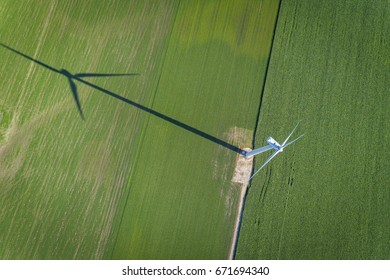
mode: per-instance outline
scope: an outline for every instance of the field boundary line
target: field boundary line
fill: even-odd
[[[275,23],[271,42],[270,46],[270,50],[265,70],[265,74],[264,74],[262,90],[261,91],[259,104],[257,113],[255,126],[254,129],[252,143],[252,147],[255,147],[255,141],[259,123],[260,117],[261,108],[263,103],[263,99],[265,91],[270,62],[271,61],[272,53],[274,46],[275,35],[276,33],[278,23],[282,0],[280,0],[278,8],[275,19]]]
[[[237,249],[237,246],[239,237],[239,233],[241,225],[244,207],[245,206],[245,202],[248,191],[248,186],[249,182],[247,183],[241,187],[239,204],[238,206],[237,217],[235,223],[233,236],[229,251],[229,255],[228,259],[230,260],[234,260]]]
[[[264,75],[263,81],[263,85],[261,91],[259,104],[256,119],[255,126],[253,134],[252,143],[252,147],[255,148],[255,143],[257,131],[258,126],[260,118],[260,114],[263,101],[268,73],[270,63],[274,46],[275,34],[276,34],[280,11],[282,3],[282,0],[280,0],[276,14],[273,33],[269,50],[269,53]],[[229,254],[229,259],[234,260],[236,259],[237,248],[240,235],[242,220],[244,213],[245,206],[246,200],[250,187],[251,187],[250,182],[247,183],[245,194],[241,198],[240,205],[242,204],[241,210],[237,214],[237,218],[236,222],[238,225],[237,229],[236,238],[231,245],[231,254]],[[251,174],[253,174],[255,167],[255,159],[253,159],[253,162]]]

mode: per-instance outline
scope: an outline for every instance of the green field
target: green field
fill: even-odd
[[[302,121],[296,134],[305,133],[304,137],[276,158],[254,178],[248,191],[236,255],[236,259],[390,259],[390,191],[389,163],[390,147],[390,6],[387,0],[325,1],[296,0],[198,1],[161,0],[55,1],[20,1],[2,0],[0,7],[0,259],[227,259],[229,255],[243,186],[231,181],[240,148],[264,145],[268,135],[282,142],[298,121]],[[268,155],[259,155],[254,164],[259,167]],[[77,73],[91,73],[93,77],[77,76]]]
[[[240,188],[230,182],[237,154],[227,149],[158,118],[151,118],[144,137],[139,158],[131,183],[131,187],[113,256],[115,258],[173,258],[188,259],[215,258],[219,259],[226,258],[231,243],[233,223],[235,219]],[[235,1],[221,3],[192,1],[191,4],[180,5],[170,39],[154,103],[153,108],[187,124],[240,147],[250,145],[258,107],[259,90],[262,86],[264,72],[273,31],[273,24],[268,15],[276,16],[277,6],[264,1],[263,5],[253,3],[246,5],[237,5]],[[235,127],[244,131],[244,135],[234,134]],[[246,30],[236,30],[244,25]],[[259,31],[259,26],[265,29]]]
[[[0,152],[0,206],[0,255],[1,259],[30,258],[50,259],[95,258],[104,258],[112,238],[113,227],[120,203],[126,191],[147,115],[105,94],[78,83],[79,96],[85,115],[85,122],[80,118],[66,78],[6,49],[1,47],[1,105],[12,114],[12,125],[8,129],[9,139],[2,144]],[[99,3],[92,6],[82,1],[65,1],[39,5],[34,1],[1,1],[1,42],[42,61],[57,69],[63,68],[76,73],[140,73],[133,77],[91,78],[87,79],[138,103],[150,105],[153,99],[167,37],[172,26],[171,18],[174,7],[167,4],[155,5],[151,3],[119,1]]]
[[[256,136],[256,145],[262,145],[266,136],[272,135],[282,142],[298,120],[302,120],[299,133],[305,133],[304,138],[280,155],[255,178],[248,194],[237,254],[239,259],[390,259],[390,191],[389,163],[390,147],[390,63],[390,6],[388,1],[328,1],[282,1]],[[258,157],[255,164],[260,165],[262,158]]]
[[[0,225],[0,259],[159,259],[222,259],[228,257],[241,187],[231,181],[237,153],[227,148],[227,144],[242,147],[251,145],[279,1],[128,1],[122,0],[100,1],[47,1],[43,2],[3,0],[0,5],[0,58],[0,89]],[[133,73],[137,76],[85,78],[94,88],[78,80],[67,72],[105,74]],[[85,119],[81,119],[75,100],[76,94]],[[77,86],[77,94],[69,85],[69,76]]]

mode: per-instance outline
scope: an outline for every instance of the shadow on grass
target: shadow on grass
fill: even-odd
[[[211,135],[161,113],[126,98],[83,79],[83,78],[96,77],[109,77],[132,76],[138,75],[137,73],[119,74],[90,73],[83,73],[73,74],[63,68],[59,70],[44,63],[18,51],[4,44],[0,43],[1,46],[33,62],[51,71],[66,77],[70,86],[73,96],[75,102],[81,118],[84,120],[84,115],[78,95],[77,87],[74,81],[77,81],[93,88],[110,96],[159,118],[171,123],[203,138],[213,142],[228,149],[237,153],[245,155],[245,151],[233,145]]]

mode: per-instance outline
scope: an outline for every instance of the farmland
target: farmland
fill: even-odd
[[[251,145],[279,1],[249,1],[245,3],[234,1],[186,1],[100,1],[90,5],[85,1],[48,1],[44,5],[32,1],[4,1],[0,4],[1,55],[0,106],[0,259],[117,259],[154,258],[219,259],[228,257],[241,187],[231,181],[237,153],[226,147],[243,147]],[[89,73],[88,83],[77,80],[77,73]],[[96,76],[105,74],[110,75],[126,73],[133,76]]]
[[[0,98],[2,107],[13,115],[8,131],[8,140],[1,145],[1,162],[0,258],[41,258],[45,259],[104,258],[118,206],[128,182],[146,116],[140,110],[129,110],[128,106],[100,92],[78,84],[79,98],[86,117],[84,122],[79,116],[66,78],[18,55],[2,48],[1,82],[2,94]],[[76,1],[37,5],[33,2],[16,3],[12,1],[2,1],[1,38],[2,42],[57,69],[88,73],[143,73],[138,77],[88,78],[93,82],[138,102],[149,105],[154,94],[160,61],[167,39],[165,31],[171,29],[170,12],[174,8],[163,4],[159,8],[142,2],[131,5],[120,2],[95,5],[91,8]],[[104,17],[98,16],[101,11],[113,12]],[[144,29],[140,29],[141,22]]]
[[[162,120],[157,118],[150,118],[140,152],[140,158],[135,170],[124,216],[133,219],[123,219],[119,232],[117,245],[113,253],[113,258],[186,258],[227,258],[240,190],[240,188],[230,182],[233,172],[236,154],[223,147]],[[250,146],[253,132],[249,129],[255,125],[259,93],[263,80],[258,78],[264,74],[274,23],[266,15],[276,15],[277,5],[266,6],[267,0],[261,6],[254,4],[247,8],[234,4],[234,0],[221,6],[216,3],[205,2],[203,5],[194,0],[192,5],[180,5],[172,32],[153,108],[185,123],[241,147]],[[237,37],[237,28],[244,23],[247,30],[238,32],[241,37]],[[264,49],[256,47],[268,42]],[[266,32],[257,29],[263,27]],[[250,113],[241,114],[242,110]],[[252,19],[245,23],[244,19]]]
[[[390,259],[390,203],[389,188],[390,120],[389,69],[390,7],[388,1],[308,1],[282,1],[260,115],[256,138],[257,145],[261,145],[266,136],[271,135],[282,141],[298,120],[302,120],[300,132],[306,135],[271,163],[254,179],[248,195],[238,247],[237,258],[246,259]],[[262,163],[259,157],[257,165]]]
[[[243,185],[232,181],[240,148],[263,145],[268,135],[282,142],[297,122],[302,120],[296,135],[305,133],[304,137],[279,155],[254,178],[248,191],[236,255],[236,259],[390,259],[390,214],[389,177],[390,131],[389,58],[390,6],[386,0],[327,1],[293,0],[234,1],[124,0],[92,1],[25,1],[1,0],[0,8],[0,259],[225,259],[229,256]],[[267,154],[255,157],[255,168],[265,161]]]

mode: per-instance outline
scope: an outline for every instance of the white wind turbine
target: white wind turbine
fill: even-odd
[[[281,145],[275,139],[270,136],[266,139],[268,145],[263,147],[258,148],[244,154],[245,158],[251,157],[267,151],[272,149],[276,150],[274,152],[249,179],[250,180],[263,168],[278,154],[284,151],[282,150],[302,137],[304,134],[301,135],[295,139],[287,143],[287,142],[298,126],[299,122],[298,123],[293,130],[284,141]]]

